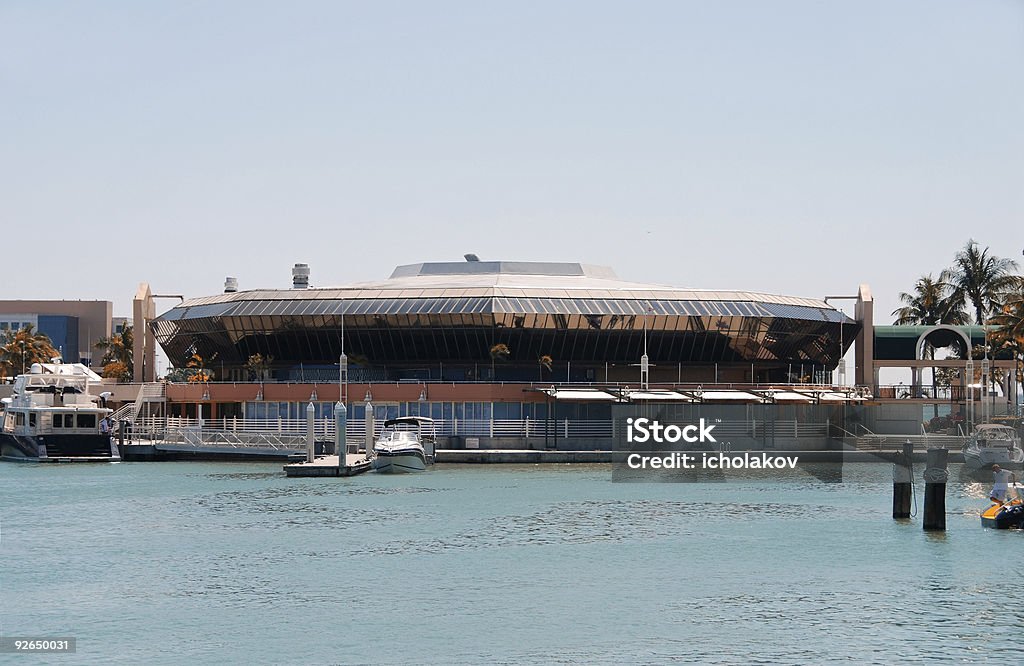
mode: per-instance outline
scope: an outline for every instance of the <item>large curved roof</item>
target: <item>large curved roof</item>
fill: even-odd
[[[748,291],[723,291],[681,288],[620,280],[611,268],[575,263],[523,262],[440,262],[400,266],[385,280],[328,288],[247,290],[185,300],[159,318],[166,321],[207,317],[277,315],[347,315],[453,313],[540,313],[544,314],[722,316],[794,318],[812,321],[854,323],[850,318],[821,300]]]

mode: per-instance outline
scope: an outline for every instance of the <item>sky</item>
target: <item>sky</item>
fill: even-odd
[[[469,251],[484,259],[576,261],[613,266],[623,279],[695,288],[738,289],[814,297],[855,293],[860,282],[872,285],[880,324],[919,275],[946,267],[969,237],[1000,255],[1022,260],[1024,203],[1024,4],[1018,0],[797,0],[470,2],[48,2],[0,0],[0,222],[5,261],[0,299],[101,299],[115,302],[115,315],[127,315],[138,282],[150,282],[155,293],[203,296],[221,292],[225,276],[237,276],[241,288],[288,287],[293,262],[310,263],[312,285],[325,286],[385,278],[397,264],[460,259]]]

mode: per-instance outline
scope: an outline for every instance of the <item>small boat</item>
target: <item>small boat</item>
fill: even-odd
[[[1021,447],[1020,438],[1012,427],[994,424],[982,424],[977,426],[973,435],[963,447],[964,462],[966,467],[975,470],[987,469],[996,464],[1008,468],[1020,468],[1024,460],[1024,451]]]
[[[0,430],[0,458],[5,460],[37,462],[111,462],[120,460],[116,443],[110,433],[107,418],[113,410],[95,404],[100,399],[89,394],[90,383],[100,383],[101,378],[83,364],[65,364],[54,358],[52,363],[33,363],[28,373],[16,377],[12,397],[3,399],[4,410]]]
[[[1024,488],[1021,484],[1014,484],[1010,487],[1015,491],[1016,497],[1004,503],[994,503],[981,514],[982,527],[998,529],[1024,528]]]
[[[380,473],[404,473],[425,471],[428,462],[432,462],[435,437],[433,420],[425,417],[402,417],[385,421],[382,433],[375,443],[371,468]],[[429,444],[429,454],[425,446]]]

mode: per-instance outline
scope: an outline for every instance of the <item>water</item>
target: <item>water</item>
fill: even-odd
[[[918,519],[903,524],[891,520],[891,470],[885,465],[848,465],[845,484],[612,484],[607,466],[436,466],[425,474],[327,479],[286,479],[277,464],[125,463],[111,466],[0,464],[0,634],[78,637],[77,655],[60,657],[58,663],[667,663],[682,659],[725,664],[1017,660],[1024,605],[1017,570],[1024,533],[983,530],[977,514],[986,504],[981,484],[950,484],[947,534],[925,534]]]

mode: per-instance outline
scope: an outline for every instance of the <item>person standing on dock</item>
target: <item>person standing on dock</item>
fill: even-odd
[[[1008,489],[1008,484],[1015,481],[1015,476],[1008,470],[1002,470],[998,464],[994,464],[992,468],[994,479],[994,484],[989,496],[989,499],[996,503],[1003,504],[1006,500]]]

